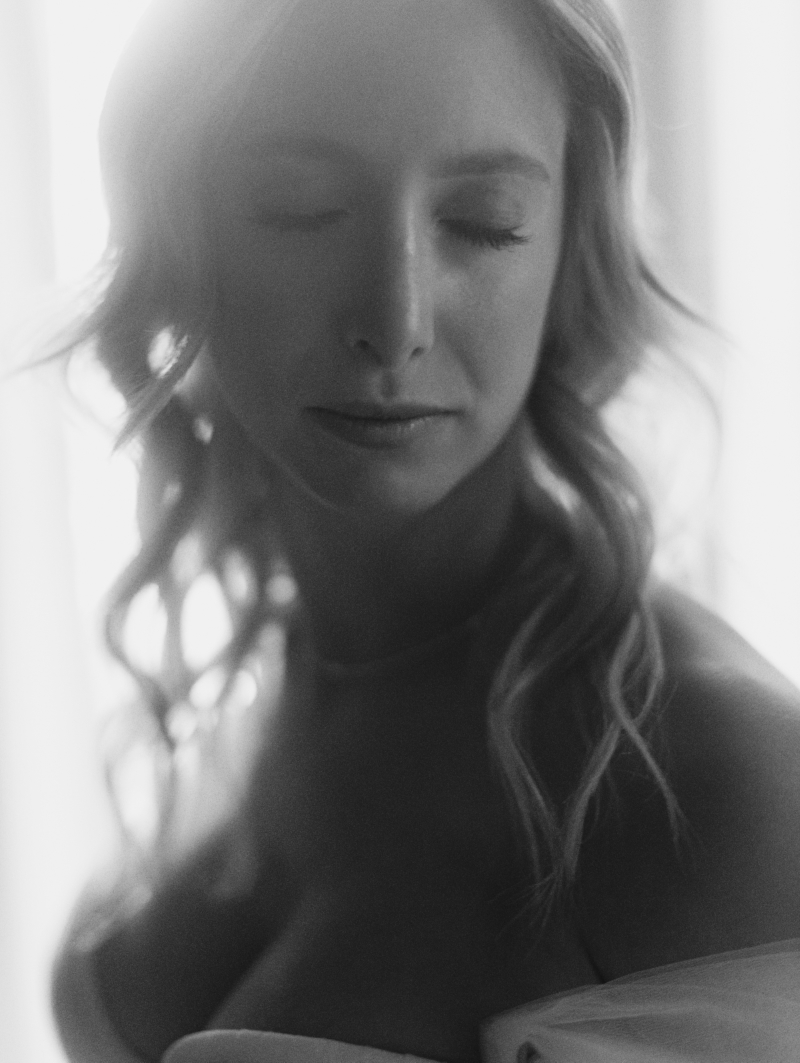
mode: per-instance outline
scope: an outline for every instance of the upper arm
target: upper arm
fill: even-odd
[[[158,1060],[167,1047],[180,1037],[203,1028],[216,1009],[267,945],[270,935],[270,914],[260,891],[229,898],[215,897],[207,891],[203,876],[183,875],[157,894],[145,909],[102,943],[95,953],[94,961],[101,992],[115,1024],[127,1041],[146,1057]]]
[[[686,864],[697,876],[702,888],[703,909],[696,916],[705,923],[705,934],[730,948],[800,936],[800,702],[743,674],[697,678],[676,713],[675,723],[686,728],[676,770],[676,785],[687,816]]]
[[[667,633],[668,699],[663,716],[668,778],[684,816],[677,844],[673,844],[663,803],[639,774],[625,788],[621,817],[587,845],[587,866],[582,893],[586,937],[600,966],[610,978],[680,960],[800,936],[800,695],[747,646],[712,619],[695,618],[683,631],[696,635],[690,648]]]
[[[142,1063],[142,1058],[134,1054],[124,1041],[120,1039],[108,1018],[97,991],[91,954],[77,947],[72,934],[68,934],[54,961],[51,990],[51,1000],[54,1017],[67,1058],[75,1063]]]
[[[92,951],[80,955],[69,949],[63,951],[54,973],[54,1006],[65,1040],[83,1037],[94,1043],[103,1038],[97,1019],[100,1015],[108,1034],[137,1061],[158,1061],[175,1039],[203,1028],[212,1014],[265,947],[272,932],[272,921],[280,915],[280,885],[271,866],[272,881],[265,885],[262,874],[252,890],[235,896],[218,896],[210,888],[212,867],[219,854],[202,852],[164,883],[133,917],[122,920]],[[88,985],[96,1003],[91,1015],[86,1007]],[[82,1062],[93,1058],[85,1048],[76,1055]],[[119,1063],[129,1063],[123,1055]]]

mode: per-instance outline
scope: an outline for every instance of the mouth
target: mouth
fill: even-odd
[[[364,402],[345,402],[325,407],[309,407],[306,412],[328,433],[358,446],[374,449],[394,449],[415,443],[442,429],[458,415],[455,410],[426,404],[408,403],[388,405]]]

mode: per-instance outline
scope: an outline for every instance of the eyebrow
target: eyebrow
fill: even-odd
[[[552,174],[539,158],[511,149],[477,151],[462,155],[448,156],[435,167],[437,177],[447,178],[463,176],[485,176],[497,173],[515,174],[550,183]],[[248,154],[300,156],[308,159],[352,165],[353,157],[359,158],[358,153],[334,140],[323,137],[303,137],[291,134],[277,134],[266,140],[255,140],[247,145]]]
[[[505,149],[482,151],[448,158],[438,168],[438,173],[444,177],[467,176],[482,176],[497,173],[510,173],[550,182],[551,178],[549,171],[543,162],[537,158],[514,150]]]

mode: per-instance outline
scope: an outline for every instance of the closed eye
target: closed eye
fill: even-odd
[[[470,222],[455,220],[446,220],[441,223],[448,232],[474,246],[493,249],[497,250],[521,245],[529,242],[530,238],[522,235],[513,227],[492,227]]]
[[[531,238],[521,235],[514,227],[496,227],[460,220],[445,220],[441,224],[451,234],[473,246],[498,250],[528,243]],[[259,211],[253,216],[258,223],[278,231],[315,232],[340,220],[348,214],[346,210],[337,208],[313,213],[278,211]]]

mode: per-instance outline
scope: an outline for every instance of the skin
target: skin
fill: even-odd
[[[514,534],[511,517],[519,485],[520,412],[531,383],[561,246],[564,109],[550,70],[537,55],[535,35],[514,10],[471,0],[406,0],[398,5],[350,1],[296,15],[257,78],[208,178],[221,304],[212,343],[215,367],[227,405],[271,466],[280,525],[322,653],[339,660],[377,657],[423,640],[476,608]],[[377,451],[342,441],[321,428],[309,412],[359,400],[387,403],[424,402],[449,412],[406,446]]]
[[[685,818],[678,848],[672,843],[664,811],[640,777],[622,780],[625,816],[589,841],[584,856],[582,897],[585,938],[604,973],[610,978],[686,959],[800,937],[800,693],[733,630],[702,607],[670,589],[661,588],[654,601],[665,654],[666,688],[672,692],[662,719],[670,782]]]
[[[496,660],[472,661],[455,647],[422,670],[308,688],[312,653],[352,662],[407,648],[471,613],[537,526],[518,517],[520,411],[531,380],[560,250],[565,115],[555,80],[514,7],[477,0],[348,0],[312,7],[289,26],[209,169],[206,194],[214,227],[221,302],[213,337],[214,366],[224,400],[270,468],[276,510],[311,623],[289,647],[287,692],[243,814],[253,826],[260,866],[248,896],[225,900],[202,889],[218,853],[213,842],[95,952],[95,976],[114,1029],[145,1058],[156,1061],[178,1036],[205,1027],[245,1027],[325,1037],[460,1063],[477,1063],[479,1022],[510,1007],[598,980],[584,945],[606,978],[741,946],[799,935],[800,699],[742,640],[709,614],[669,591],[654,593],[653,605],[665,646],[669,700],[663,723],[671,780],[690,829],[680,850],[674,848],[662,806],[638,770],[618,778],[625,815],[590,833],[574,912],[557,912],[542,937],[520,915],[524,877],[485,753],[485,698]],[[307,410],[352,398],[434,400],[457,412],[441,429],[400,448],[358,448],[320,432]],[[531,716],[531,746],[552,792],[569,793],[579,769],[570,715],[550,704]],[[441,177],[442,161],[487,152],[520,152],[544,166],[548,180],[499,172]],[[286,133],[336,141],[338,162],[274,154],[274,140]],[[500,248],[469,242],[463,226],[517,225],[526,242]],[[79,1030],[69,962],[56,975],[56,1008],[66,1029]]]

